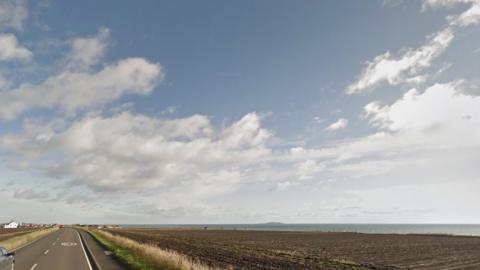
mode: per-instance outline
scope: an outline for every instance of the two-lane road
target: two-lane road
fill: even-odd
[[[86,254],[78,233],[75,229],[69,228],[63,228],[17,251],[15,258],[16,262],[15,269],[20,270],[92,270],[90,263],[87,258]]]

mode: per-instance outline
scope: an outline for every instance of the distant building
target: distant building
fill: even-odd
[[[6,224],[4,224],[3,228],[8,229],[15,229],[19,227],[19,223],[14,221],[12,221]]]

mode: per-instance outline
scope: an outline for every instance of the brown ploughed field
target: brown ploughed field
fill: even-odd
[[[212,266],[237,269],[451,269],[480,269],[480,237],[470,237],[435,235],[408,235],[312,232],[268,231],[167,229],[116,229],[108,231],[114,234],[124,236],[145,243],[149,243],[165,249],[175,250]]]

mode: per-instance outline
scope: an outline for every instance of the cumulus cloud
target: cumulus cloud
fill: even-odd
[[[366,117],[372,126],[385,130],[374,139],[380,142],[379,146],[388,148],[401,146],[405,149],[449,149],[474,148],[480,146],[480,127],[480,97],[463,93],[461,85],[457,82],[443,84],[436,84],[428,88],[424,92],[414,89],[407,92],[403,97],[392,104],[383,106],[380,102],[373,102],[365,106]],[[458,134],[462,134],[462,139],[458,140]]]
[[[2,80],[3,89],[0,93],[0,120],[13,120],[21,114],[34,108],[51,109],[57,110],[70,116],[87,109],[94,108],[108,103],[128,94],[146,95],[150,93],[165,76],[161,64],[137,57],[122,59],[112,63],[105,63],[100,67],[96,67],[102,60],[108,46],[110,31],[106,28],[100,28],[95,36],[87,37],[76,37],[69,40],[70,50],[59,69],[39,83],[21,82],[17,85],[9,86],[8,78]],[[17,59],[26,60],[31,58],[32,53],[27,49],[19,45],[15,36],[8,34],[0,35],[0,60],[8,60]]]
[[[28,16],[28,11],[26,7],[26,1],[22,0],[6,0],[0,2],[0,28],[11,28],[19,31],[23,29],[23,24],[25,20]]]
[[[433,61],[441,55],[449,47],[455,36],[455,32],[457,28],[480,23],[480,1],[476,0],[425,0],[423,4],[423,9],[430,7],[452,6],[459,3],[467,3],[471,6],[466,10],[458,15],[448,17],[449,23],[446,28],[427,38],[427,41],[421,46],[415,49],[411,48],[404,50],[400,54],[394,55],[389,51],[383,54],[376,56],[372,61],[367,62],[366,66],[357,80],[346,88],[347,94],[357,94],[366,92],[383,83],[394,85],[405,83],[412,84],[418,84],[426,81],[427,75],[419,74],[432,65]]]
[[[396,101],[387,105],[377,102],[366,105],[364,117],[377,132],[373,134],[316,148],[308,147],[296,147],[286,150],[268,148],[268,142],[273,135],[261,125],[261,117],[253,112],[224,127],[216,127],[208,117],[200,115],[172,119],[148,116],[131,112],[121,112],[111,116],[87,115],[70,123],[58,122],[26,122],[22,133],[5,135],[0,138],[0,149],[22,159],[29,160],[45,173],[58,181],[69,184],[71,189],[86,187],[95,194],[115,194],[126,198],[108,197],[118,199],[119,203],[115,211],[122,212],[130,193],[142,195],[141,205],[151,205],[145,212],[160,213],[178,208],[193,209],[183,198],[189,197],[188,203],[200,204],[206,200],[262,183],[283,194],[309,186],[351,188],[343,185],[363,185],[388,186],[387,181],[407,186],[414,185],[419,188],[420,183],[445,183],[452,178],[458,181],[474,181],[479,173],[475,166],[470,167],[463,164],[474,164],[479,158],[480,138],[480,97],[464,93],[463,83],[453,82],[433,85],[423,91],[413,89]],[[70,203],[88,207],[93,207],[104,199],[91,195],[91,202],[69,198]],[[369,201],[376,195],[368,193]]]
[[[338,120],[327,127],[326,130],[330,131],[334,131],[346,128],[348,125],[349,121],[346,119],[342,118],[338,119]]]
[[[0,61],[5,61],[18,59],[19,60],[29,60],[32,56],[32,52],[24,46],[19,45],[17,38],[11,34],[0,34]]]
[[[425,172],[433,164],[441,163],[448,158],[444,153],[459,153],[457,164],[469,164],[480,157],[476,150],[480,147],[480,105],[480,97],[466,93],[462,84],[457,82],[443,84],[435,84],[423,91],[413,89],[409,91],[401,98],[390,105],[383,105],[379,101],[370,103],[365,106],[365,117],[372,126],[380,130],[376,133],[366,136],[339,143],[332,147],[314,148],[295,147],[284,157],[289,163],[311,160],[315,160],[317,165],[321,165],[320,174],[332,177],[329,173],[334,173],[335,179],[344,176],[382,174],[388,173],[400,166],[415,168],[423,171],[411,174],[414,179],[418,175],[437,175],[435,171]],[[450,164],[445,167],[451,170],[448,175],[456,175],[459,179],[463,177],[472,177],[477,171],[473,168],[467,168]],[[418,159],[423,161],[418,163]]]
[[[7,120],[13,119],[20,114],[32,108],[46,108],[53,109],[57,108],[69,114],[72,114],[80,110],[97,106],[110,102],[126,94],[137,94],[144,95],[148,94],[153,90],[157,83],[163,79],[162,67],[157,63],[153,63],[141,58],[128,58],[106,66],[101,70],[97,72],[67,70],[55,75],[53,75],[40,84],[36,85],[28,83],[23,83],[17,88],[10,90],[0,92],[0,119]]]
[[[480,104],[480,98],[463,93],[457,90],[459,82],[444,84],[436,84],[430,87],[423,93],[415,89],[408,91],[400,100],[389,106],[383,106],[378,102],[369,103],[365,108],[366,116],[372,125],[391,131],[423,131],[428,133],[428,131],[435,131],[435,129],[444,130],[448,127],[453,130],[461,127],[466,128],[471,125],[475,125],[479,119],[480,109],[477,105]]]
[[[389,84],[393,85],[406,82],[413,83],[424,82],[425,76],[416,76],[419,72],[430,66],[433,60],[443,53],[443,52],[450,44],[454,37],[453,31],[450,27],[428,38],[428,41],[421,47],[414,49],[407,49],[406,52],[399,56],[394,56],[389,52],[375,57],[367,66],[356,82],[348,86],[346,90],[348,94],[354,94],[361,93],[381,83],[387,82]]]
[[[23,135],[18,137],[14,134],[2,134],[0,141],[0,151],[3,157],[8,157],[8,165],[15,163],[11,169],[28,171],[35,168],[43,172],[48,179],[66,179],[70,181],[47,182],[52,192],[48,193],[25,187],[7,190],[12,198],[39,201],[50,203],[54,201],[83,208],[97,208],[103,197],[93,191],[104,190],[114,190],[117,183],[123,190],[122,183],[134,186],[138,183],[134,179],[139,178],[138,188],[165,185],[156,181],[156,176],[161,175],[166,179],[182,173],[176,164],[167,162],[158,166],[154,163],[159,161],[150,160],[147,153],[142,157],[138,156],[139,166],[132,159],[128,160],[126,152],[113,158],[108,155],[118,155],[121,147],[128,148],[121,143],[135,144],[139,141],[144,141],[147,145],[142,146],[146,152],[151,144],[157,147],[164,140],[174,147],[199,137],[207,141],[213,133],[207,117],[197,115],[187,118],[168,121],[134,114],[128,114],[124,107],[110,111],[105,105],[127,94],[149,95],[164,77],[163,67],[159,64],[140,57],[127,58],[107,63],[103,60],[110,42],[110,30],[101,27],[95,35],[84,37],[78,36],[61,43],[69,46],[63,58],[56,60],[57,65],[54,71],[35,81],[21,81],[0,77],[0,120],[14,120],[33,109],[51,110],[55,116],[52,120],[39,121],[24,118]],[[23,60],[20,64],[32,58],[33,53],[25,47],[20,45],[14,34],[0,34],[0,61]],[[117,137],[115,144],[102,149],[108,151],[103,153],[99,144],[110,140],[109,136]],[[214,176],[229,177],[232,182],[236,175],[227,168]],[[113,117],[103,117],[91,113],[96,110],[113,113]],[[112,125],[111,133],[98,133],[89,129],[105,130],[105,125]],[[198,180],[210,177],[206,171],[198,171]],[[99,166],[112,169],[112,171],[100,170]],[[3,1],[0,5],[0,16],[4,5]],[[77,186],[65,189],[65,184]],[[163,134],[153,134],[161,129]],[[237,150],[233,144],[232,151],[240,150],[242,146]],[[82,192],[86,187],[90,188],[88,192]],[[75,189],[74,193],[67,191],[71,188]],[[24,167],[17,164],[29,164]],[[128,121],[133,122],[128,127]],[[180,164],[195,167],[190,164]],[[21,31],[19,23],[17,29]]]
[[[47,155],[63,155],[64,162],[52,163],[47,165],[49,176],[71,179],[76,185],[83,185],[98,190],[125,190],[179,186],[186,181],[190,185],[209,186],[214,190],[224,183],[232,184],[241,178],[242,166],[255,164],[270,153],[264,144],[271,134],[260,126],[260,117],[255,113],[250,113],[231,125],[221,129],[216,129],[205,116],[195,115],[185,118],[169,120],[124,112],[110,117],[90,116],[73,123],[64,130],[56,131],[54,125],[28,125],[23,136],[11,135],[2,136],[0,143],[2,149],[25,156],[45,157]]]
[[[110,37],[110,30],[107,28],[101,28],[95,36],[91,37],[77,37],[71,40],[71,44],[72,50],[69,56],[69,61],[70,59],[72,65],[77,65],[81,67],[88,67],[93,65],[101,61],[108,45],[108,41]]]

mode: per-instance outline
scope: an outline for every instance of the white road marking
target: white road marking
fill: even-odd
[[[49,249],[44,252],[45,255],[49,253]]]
[[[37,266],[37,264],[34,264],[30,269],[30,270],[34,270]]]
[[[86,260],[88,264],[90,270],[94,270],[93,269],[87,255],[82,241],[80,235],[80,234],[77,230],[77,233],[82,249]]]
[[[60,244],[63,246],[70,247],[75,246],[78,244],[74,242],[64,242]]]
[[[24,245],[18,246],[20,247],[15,248],[12,250],[13,252],[18,251],[37,242],[38,241],[47,237],[47,234],[46,236],[40,237],[33,241],[29,242]],[[53,235],[53,232],[52,233]]]

